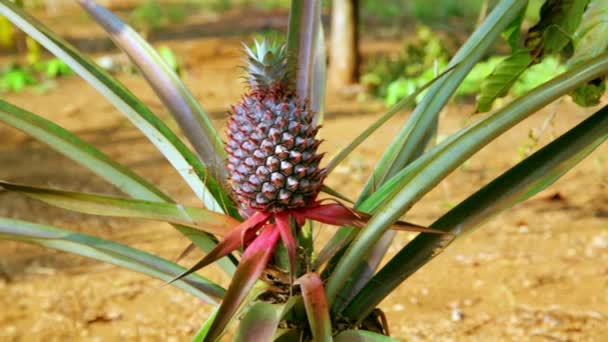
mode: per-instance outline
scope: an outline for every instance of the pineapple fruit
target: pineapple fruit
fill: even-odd
[[[228,125],[228,138],[226,149],[228,155],[227,166],[230,184],[242,207],[258,211],[275,212],[303,207],[311,204],[319,192],[325,173],[318,165],[323,155],[316,152],[321,141],[315,138],[319,127],[313,122],[314,113],[310,110],[307,100],[296,97],[287,66],[285,45],[271,44],[265,40],[260,43],[256,41],[253,49],[246,46],[249,91],[238,104],[232,107],[231,114]]]

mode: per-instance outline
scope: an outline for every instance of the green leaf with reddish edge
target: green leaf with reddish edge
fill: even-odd
[[[421,234],[404,247],[388,264],[379,271],[342,313],[354,321],[360,321],[384,298],[408,277],[438,254],[457,237],[464,233],[470,232],[492,216],[525,200],[549,186],[608,139],[608,105],[578,125],[506,172],[469,197],[433,223],[432,227],[454,233],[450,236],[442,236]]]
[[[175,203],[172,199],[150,183],[126,167],[114,161],[102,152],[63,128],[48,120],[10,104],[0,99],[0,121],[5,123],[17,129],[47,145],[106,180],[128,195],[134,198],[150,201],[168,203]],[[187,237],[206,253],[216,245],[215,239],[209,235],[188,227],[177,225],[173,225],[176,229]],[[230,275],[234,273],[235,267],[235,262],[228,257],[219,261],[220,266]]]
[[[234,339],[235,342],[260,341],[272,341],[279,324],[283,310],[284,304],[270,304],[272,303],[258,301],[252,304],[241,320]]]
[[[248,246],[243,255],[229,287],[224,296],[217,315],[210,328],[205,341],[216,341],[221,335],[228,324],[234,316],[252,288],[262,274],[270,258],[279,239],[279,231],[272,225],[267,225],[256,239]]]
[[[49,226],[14,219],[0,218],[0,239],[19,241],[30,243],[79,255],[109,263],[148,275],[163,281],[170,279],[174,273],[182,270],[183,268],[166,260],[139,250],[106,240]],[[192,275],[173,284],[197,297],[214,304],[224,295],[224,289],[202,277],[197,275]]]
[[[281,239],[286,249],[289,260],[289,267],[291,283],[293,283],[296,273],[296,256],[297,244],[293,235],[292,224],[292,218],[290,212],[285,211],[275,214],[275,220],[276,226],[280,233]]]
[[[263,224],[270,218],[271,214],[263,212],[257,212],[248,219],[232,229],[228,233],[220,242],[197,263],[186,271],[180,274],[170,281],[170,283],[180,279],[204,267],[225,256],[244,245],[246,234],[253,234],[258,231]]]
[[[235,208],[230,205],[231,200],[217,183],[208,175],[207,170],[198,158],[172,131],[123,85],[113,78],[88,58],[82,55],[73,47],[53,33],[42,24],[7,0],[0,0],[0,13],[27,34],[36,40],[48,50],[62,60],[114,105],[151,141],[173,166],[207,208],[214,210],[221,210],[224,203],[230,210],[230,216],[239,217]]]
[[[10,191],[18,192],[52,205],[65,209],[88,214],[108,216],[137,218],[168,222],[196,228],[211,234],[222,236],[227,235],[230,230],[241,223],[229,216],[204,209],[184,206],[177,204],[128,199],[45,188],[11,183],[0,180],[0,187]]]
[[[360,134],[345,147],[329,162],[325,168],[328,174],[354,151],[359,145],[367,140],[367,138],[385,123],[397,114],[408,108],[414,102],[418,95],[424,91],[438,80],[454,69],[458,65],[455,65],[448,68],[430,81],[426,83],[409,96],[402,99],[394,105],[383,115],[380,118],[370,125]],[[332,193],[325,191],[330,194]]]
[[[226,173],[223,163],[225,156],[222,140],[208,116],[189,90],[174,71],[165,61],[154,48],[147,43],[138,33],[112,13],[99,4],[92,0],[78,0],[79,4],[105,29],[117,46],[125,52],[137,67],[164,104],[169,110],[194,148],[205,164],[212,175],[220,181],[219,186],[226,178]]]
[[[523,72],[527,70],[533,63],[534,59],[529,50],[520,50],[514,52],[499,63],[488,77],[483,80],[480,87],[480,92],[478,95],[476,112],[486,112],[490,110],[493,104],[496,99],[505,96]]]
[[[337,342],[397,342],[398,340],[390,337],[369,331],[363,330],[347,330],[340,333],[335,337],[334,341]]]
[[[300,285],[303,299],[313,340],[319,342],[329,342],[333,341],[332,336],[332,329],[331,320],[329,314],[329,307],[322,281],[319,274],[310,272],[298,279],[296,283]]]
[[[505,107],[446,139],[440,144],[410,164],[365,201],[367,209],[375,213],[364,229],[362,229],[339,262],[328,281],[327,290],[330,301],[335,299],[355,270],[358,264],[362,262],[385,231],[418,200],[435,186],[452,171],[495,138],[535,112],[585,82],[608,72],[608,52],[568,71],[536,88]]]

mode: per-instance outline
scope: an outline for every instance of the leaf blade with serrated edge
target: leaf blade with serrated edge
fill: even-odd
[[[24,221],[4,218],[0,218],[0,239],[4,239],[31,243],[80,255],[113,264],[145,274],[164,281],[169,279],[177,272],[183,268],[166,260],[139,250],[109,241],[86,235],[57,228]],[[175,285],[200,298],[213,303],[217,303],[216,299],[222,298],[224,290],[219,286],[198,275],[194,275],[175,283]]]
[[[208,233],[224,237],[232,228],[238,226],[239,222],[229,216],[200,208],[188,207],[176,204],[128,199],[107,196],[82,193],[11,183],[0,180],[0,187],[10,191],[18,192],[49,204],[69,210],[94,215],[136,218],[169,222],[199,229]]]

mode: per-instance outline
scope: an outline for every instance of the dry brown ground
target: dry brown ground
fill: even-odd
[[[604,145],[547,191],[501,215],[476,232],[461,239],[407,281],[382,304],[394,336],[413,341],[608,341],[608,146]],[[206,318],[211,307],[172,287],[159,288],[160,282],[132,272],[74,256],[21,243],[0,240],[0,341],[187,341]],[[183,203],[197,205],[195,197],[153,147],[105,100],[77,77],[60,81],[55,89],[41,94],[30,91],[7,97],[10,101],[57,122],[146,177]],[[522,158],[519,149],[529,143],[528,130],[540,128],[551,113],[557,117],[541,136],[541,145],[585,118],[590,113],[563,101],[549,106],[485,148],[426,197],[408,213],[407,219],[425,225]],[[188,242],[166,224],[94,217],[65,212],[11,193],[0,193],[0,216],[20,218],[64,227],[138,247],[170,259],[176,256]],[[116,190],[86,170],[13,129],[0,125],[0,179],[92,192],[118,194]],[[216,120],[217,127],[223,127],[226,107],[237,99],[241,90],[237,68],[238,45],[236,40],[203,39],[173,44],[175,51],[186,59],[186,81]],[[328,115],[322,132],[325,151],[335,151],[380,115],[383,107],[374,102],[359,102],[333,95],[329,97]],[[407,116],[402,114],[380,130],[330,177],[329,184],[354,197],[374,164]],[[440,135],[450,134],[472,120],[469,105],[452,105],[442,113]],[[137,76],[121,76],[121,80],[161,116],[170,120],[157,99]],[[224,283],[228,280],[213,266],[201,272],[207,277]],[[414,236],[401,233],[392,245],[392,254]],[[328,235],[321,234],[318,244]]]

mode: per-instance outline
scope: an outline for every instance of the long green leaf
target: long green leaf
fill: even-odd
[[[55,150],[95,173],[109,182],[125,193],[137,199],[159,202],[172,203],[172,199],[163,193],[153,185],[142,178],[126,167],[116,162],[94,147],[63,128],[48,120],[10,104],[0,99],[0,121],[5,123],[46,144]],[[212,250],[215,245],[215,240],[207,234],[201,235],[198,230],[183,226],[175,225],[176,229],[190,239],[199,247],[206,252]],[[229,275],[233,274],[235,266],[232,260],[224,259],[219,263]]]
[[[170,162],[197,195],[209,209],[219,211],[225,206],[229,207],[231,201],[219,186],[207,188],[205,181],[211,179],[202,163],[173,132],[125,87],[63,40],[57,36],[36,20],[7,0],[0,0],[0,13],[9,19],[16,26],[36,40],[48,50],[61,59],[73,70],[89,83],[121,111],[125,114],[128,119],[143,132]],[[232,209],[231,216],[238,217],[236,210]]]
[[[95,215],[122,217],[137,218],[169,222],[196,228],[211,234],[223,236],[240,223],[229,216],[203,209],[185,206],[177,204],[128,199],[59,190],[18,184],[0,181],[0,187],[10,191],[20,192],[28,196],[58,207],[78,212]]]
[[[115,43],[119,47],[127,54],[149,83],[164,104],[171,112],[192,145],[214,177],[221,181],[227,177],[223,162],[225,154],[220,136],[207,115],[190,91],[175,72],[151,46],[133,29],[105,8],[92,0],[78,0],[79,4],[105,29]],[[211,186],[211,179],[207,179],[207,185]],[[214,187],[220,184],[213,184]]]
[[[369,223],[357,236],[336,267],[327,285],[328,299],[334,300],[359,263],[363,261],[372,248],[386,230],[418,200],[458,166],[495,138],[541,108],[585,82],[608,72],[608,52],[589,61],[585,64],[572,69],[531,91],[495,113],[460,131],[412,163],[366,200],[360,209],[364,211],[370,211],[375,213]]]
[[[356,321],[363,319],[376,305],[408,277],[438,254],[458,236],[471,231],[492,216],[529,198],[553,183],[608,139],[608,105],[578,125],[554,141],[503,174],[459,204],[432,224],[432,227],[455,234],[451,236],[433,236],[429,234],[421,234],[408,244],[384,267],[377,274],[350,304],[343,314]]]
[[[166,260],[139,250],[109,241],[86,235],[68,231],[57,228],[14,219],[0,218],[0,239],[6,239],[27,242],[80,255],[116,265],[145,274],[163,281],[169,281],[174,273],[182,272],[183,268]],[[224,289],[198,275],[192,275],[174,283],[178,287],[210,303],[217,304],[217,300],[223,297]]]

